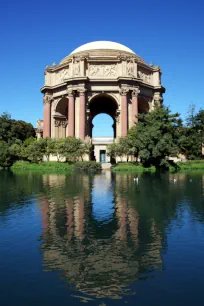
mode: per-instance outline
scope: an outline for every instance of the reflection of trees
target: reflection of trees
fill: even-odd
[[[111,177],[96,177],[92,178],[88,176],[77,177],[82,188],[78,194],[66,195],[61,192],[61,200],[52,195],[42,203],[42,207],[49,207],[44,210],[46,213],[43,217],[44,222],[43,243],[42,247],[44,258],[44,263],[47,268],[51,270],[59,269],[63,271],[64,277],[80,291],[95,297],[100,297],[119,298],[121,294],[128,293],[125,288],[139,278],[141,274],[148,270],[154,270],[162,267],[162,261],[160,253],[162,245],[161,241],[161,237],[156,227],[156,223],[152,221],[149,225],[149,231],[151,234],[145,242],[140,243],[139,239],[140,233],[139,225],[140,221],[137,210],[126,199],[115,192],[117,188],[117,179],[115,182],[115,187]],[[98,193],[101,198],[100,191],[101,185],[105,189],[112,190],[112,198],[114,209],[112,215],[104,222],[94,219],[92,212],[93,203],[91,194]],[[104,235],[104,231],[108,231],[110,235]]]
[[[179,220],[183,207],[183,201],[187,201],[189,213],[196,215],[195,221],[203,222],[204,210],[203,196],[204,192],[204,175],[181,174],[158,175],[143,174],[139,176],[139,185],[133,182],[134,174],[120,174],[114,175],[109,173],[92,177],[87,175],[74,175],[68,176],[64,175],[29,173],[18,173],[2,172],[0,176],[0,214],[5,213],[16,205],[21,206],[36,202],[29,200],[37,198],[37,208],[42,211],[43,235],[42,251],[46,270],[61,270],[65,279],[78,290],[95,297],[103,297],[118,298],[122,295],[128,293],[127,288],[138,279],[150,277],[157,270],[162,268],[162,261],[161,254],[166,246],[166,231],[171,229],[171,220]],[[96,218],[92,209],[97,201],[102,207],[106,205],[104,199],[112,203],[112,208],[105,219]],[[173,184],[174,178],[178,180]]]

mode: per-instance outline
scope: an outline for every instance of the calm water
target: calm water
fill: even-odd
[[[153,175],[147,174],[140,175],[138,184],[134,183],[132,174],[120,174],[114,175],[109,172],[95,176],[81,175],[64,175],[29,173],[16,173],[0,172],[0,305],[26,306],[79,305],[83,302],[92,305],[178,305],[203,305],[204,291],[204,174]],[[178,179],[174,184],[173,178]]]

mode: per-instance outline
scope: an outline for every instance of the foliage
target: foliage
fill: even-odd
[[[0,141],[0,168],[8,168],[12,165],[13,161],[11,153],[9,149],[9,147],[7,143],[3,141]]]
[[[203,169],[204,171],[204,160],[190,160],[183,162],[179,162],[178,164],[179,170],[199,170]]]
[[[34,163],[31,163],[27,161],[17,161],[12,165],[11,169],[14,170],[37,170],[54,171],[72,171],[73,167],[73,165],[69,163],[57,162],[42,162],[38,164]]]
[[[15,143],[16,139],[23,141],[28,138],[31,137],[35,137],[35,131],[32,125],[21,120],[16,120],[12,119],[10,115],[7,113],[3,113],[0,117],[0,140],[2,140],[6,142],[10,145],[14,143]]]
[[[29,161],[36,163],[38,163],[42,161],[45,153],[45,147],[44,142],[40,142],[42,141],[35,140],[35,141],[31,143],[31,144],[26,147],[25,151],[25,155]]]
[[[155,167],[153,166],[148,167],[144,167],[140,164],[137,162],[126,162],[128,163],[122,162],[124,163],[119,163],[114,167],[112,168],[113,172],[123,172],[121,171],[130,172],[136,172],[134,173],[141,172],[155,172]]]
[[[101,169],[101,164],[97,162],[93,161],[79,161],[81,162],[76,162],[75,165],[75,169],[85,171],[100,171]]]
[[[129,160],[129,156],[134,155],[135,155],[135,149],[132,145],[131,138],[129,137],[121,137],[117,143],[114,143],[107,146],[107,155],[112,157],[111,158],[117,159],[116,158],[117,156],[121,158],[121,162],[123,157],[126,157],[127,161]]]
[[[198,159],[202,158],[202,147],[204,143],[204,110],[201,109],[196,115],[193,110],[190,111],[190,115],[188,116],[186,120],[187,126],[182,128],[182,129],[180,133],[180,137],[179,144],[181,152],[182,153],[186,155],[187,159]]]
[[[90,153],[90,146],[82,141],[82,140],[77,138],[71,137],[69,137],[65,139],[64,149],[64,153],[63,153],[66,158],[66,160],[71,161],[75,161],[79,159],[80,157],[83,162],[83,156]]]
[[[179,127],[181,127],[181,119],[179,118],[179,114],[171,114],[169,109],[162,106],[157,108],[151,112],[147,114],[143,114],[139,116],[139,122],[135,128],[131,130],[131,137],[134,141],[135,146],[138,151],[141,161],[143,165],[149,167],[151,164],[157,168],[168,168],[168,161],[165,159],[172,154],[177,154],[179,151],[178,143],[179,137]]]

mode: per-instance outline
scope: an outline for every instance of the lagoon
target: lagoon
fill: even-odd
[[[30,306],[80,305],[84,303],[91,305],[149,305],[153,303],[157,305],[203,305],[204,259],[204,175],[193,172],[170,174],[140,173],[138,183],[134,181],[134,174],[104,172],[96,175],[73,173],[69,175],[19,171],[14,172],[2,171],[0,175],[0,271],[1,305]]]

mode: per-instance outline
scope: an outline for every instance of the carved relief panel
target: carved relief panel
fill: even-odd
[[[89,77],[116,77],[117,75],[117,64],[89,64]]]
[[[140,68],[137,73],[137,77],[143,81],[144,82],[148,84],[151,84],[152,82],[152,76],[149,72],[145,70]]]
[[[70,76],[70,71],[69,67],[65,67],[67,68],[61,69],[61,70],[56,72],[55,75],[55,82],[53,83],[58,84],[63,83],[65,79],[69,78]]]
[[[67,120],[56,119],[54,120],[55,132],[55,137],[58,138],[65,138],[66,136],[66,130],[67,124]]]

